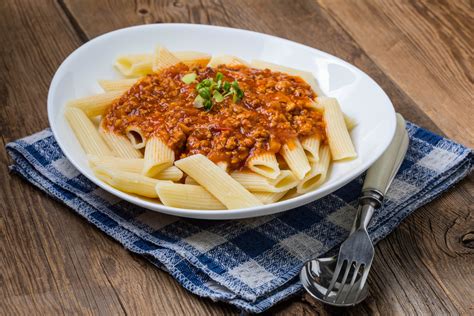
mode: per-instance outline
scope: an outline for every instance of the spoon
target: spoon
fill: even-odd
[[[315,298],[322,301],[326,295],[334,274],[337,262],[337,256],[330,257],[318,258],[306,262],[300,274],[300,279],[305,289]],[[367,297],[368,293],[367,284],[365,284],[357,298],[347,292],[346,302],[347,301],[352,303],[341,303],[337,305],[342,307],[351,306],[359,303]],[[342,273],[333,288],[327,296],[328,299],[338,296],[337,295],[342,287],[343,291],[341,294],[346,295],[344,291],[348,289],[348,287],[344,287],[341,283],[343,277]],[[355,286],[359,286],[362,275],[361,271],[356,278]],[[351,272],[347,279],[352,279],[352,274]]]

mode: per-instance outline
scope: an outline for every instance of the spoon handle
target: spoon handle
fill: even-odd
[[[389,146],[382,156],[369,168],[367,172],[359,201],[360,207],[354,223],[353,230],[357,228],[362,228],[366,229],[375,209],[381,207],[383,203],[383,199],[401,164],[408,148],[408,135],[405,128],[405,121],[401,115],[397,113],[397,122],[395,134]]]

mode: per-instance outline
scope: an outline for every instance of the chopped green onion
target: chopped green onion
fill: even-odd
[[[203,88],[199,89],[198,88],[198,92],[200,96],[204,99],[211,99],[211,92],[210,88],[206,87]]]
[[[193,105],[196,108],[200,108],[204,107],[204,100],[199,94],[195,99]]]
[[[232,87],[234,91],[233,100],[234,103],[236,103],[240,101],[243,98],[244,94],[242,90],[240,88],[237,81],[236,80],[232,83]]]
[[[213,98],[217,103],[218,101],[218,103],[223,101],[224,100],[224,96],[216,90],[215,90],[213,94]]]
[[[236,79],[233,82],[223,81],[224,76],[221,72],[217,72],[215,78],[216,79],[210,78],[204,79],[196,85],[196,90],[198,94],[194,101],[194,107],[198,108],[202,108],[209,112],[214,106],[213,100],[217,103],[223,102],[225,98],[231,95],[234,103],[238,102],[243,98],[244,94]],[[183,76],[182,80],[187,83],[195,82],[197,75],[194,73]]]
[[[228,82],[224,82],[223,87],[223,92],[228,93],[231,87],[231,84]]]
[[[211,79],[206,79],[202,80],[197,86],[196,89],[198,90],[202,88],[208,87],[208,88],[212,86],[213,80]]]
[[[184,75],[181,80],[185,83],[188,84],[190,84],[196,81],[197,76],[196,73],[190,73],[185,75]]]
[[[205,100],[204,103],[204,108],[206,111],[210,111],[212,109],[213,105],[212,101],[209,99],[207,100]]]

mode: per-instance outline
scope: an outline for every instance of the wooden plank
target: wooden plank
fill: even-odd
[[[434,131],[442,133],[433,122],[414,104],[412,100],[389,79],[339,26],[331,22],[330,18],[321,8],[311,1],[299,1],[295,3],[291,1],[219,1],[199,1],[195,0],[184,3],[169,1],[138,1],[135,7],[127,0],[104,3],[104,8],[92,15],[91,6],[94,0],[80,1],[64,1],[66,9],[74,18],[83,33],[92,38],[117,28],[153,22],[164,23],[194,23],[209,24],[247,29],[266,33],[290,39],[322,50],[335,55],[350,62],[365,71],[377,81],[388,94],[398,111],[402,113],[406,118]],[[112,6],[116,10],[109,10]]]
[[[473,95],[474,87],[472,73],[472,60],[473,52],[472,43],[474,36],[472,2],[464,1],[402,1],[364,0],[360,1],[332,0],[318,0],[335,19],[350,34],[366,53],[370,55],[386,74],[404,90],[431,119],[449,136],[469,146],[474,146],[474,126],[471,121],[474,116]]]
[[[441,132],[436,126],[402,90],[389,78],[342,28],[330,18],[327,10],[322,10],[312,2],[308,1],[291,2],[287,1],[251,1],[239,2],[225,1],[220,5],[204,2],[203,8],[199,10],[199,3],[191,2],[176,7],[170,2],[138,3],[134,11],[146,14],[127,14],[127,23],[136,24],[154,22],[180,22],[207,23],[255,30],[287,38],[327,51],[351,62],[371,75],[388,93],[398,110],[409,119],[425,127]],[[354,309],[354,313],[372,311],[384,313],[410,312],[455,313],[462,309],[463,303],[462,291],[458,291],[455,287],[460,284],[466,285],[460,278],[465,272],[462,264],[468,259],[462,255],[454,266],[450,267],[454,260],[430,241],[435,233],[431,230],[432,224],[426,218],[439,219],[435,222],[448,222],[466,215],[467,209],[459,213],[441,212],[439,208],[432,207],[419,210],[404,225],[378,247],[379,255],[369,282],[375,285],[371,299]],[[125,26],[123,16],[126,9],[108,17],[107,25],[93,24],[86,9],[89,5],[67,0],[67,7],[76,18],[82,30],[91,38],[112,28]],[[320,305],[295,301],[289,306],[284,303],[272,310],[276,312],[299,314],[303,311],[332,312],[333,310]],[[469,204],[469,198],[463,192],[437,200],[459,204],[465,207]],[[444,264],[436,264],[430,259],[419,257],[419,248],[434,252]],[[437,281],[437,285],[432,284],[438,271],[450,271]],[[413,227],[413,221],[418,221],[423,230],[419,230],[418,226]],[[414,267],[407,267],[406,262],[412,263]],[[443,228],[435,232],[441,235]],[[376,285],[389,285],[381,288]],[[426,233],[419,236],[418,231]]]
[[[166,273],[157,269],[143,259],[132,255],[116,243],[65,207],[26,183],[17,176],[9,175],[7,166],[9,161],[5,150],[0,150],[0,266],[0,315],[35,314],[162,314],[219,315],[236,311],[228,305],[216,304],[188,293],[182,288]],[[0,123],[2,147],[9,141],[38,131],[48,126],[46,111],[46,99],[49,83],[54,72],[64,58],[82,43],[60,7],[53,2],[32,1],[0,1],[0,41],[9,45],[0,45]]]
[[[5,105],[0,113],[2,142],[26,135],[47,126],[46,111],[37,104],[44,104],[50,77],[60,62],[79,42],[119,27],[152,22],[184,22],[217,24],[251,29],[286,37],[333,53],[357,65],[376,79],[390,95],[398,110],[411,120],[436,131],[436,126],[417,106],[365,53],[328,13],[311,1],[300,2],[282,1],[239,2],[193,1],[186,2],[166,1],[154,2],[104,1],[98,6],[95,1],[59,1],[60,6],[35,2],[1,1],[0,35],[2,42],[14,44],[2,46],[0,70],[0,91]],[[7,175],[7,158],[2,150],[0,176],[0,204],[6,206],[1,210],[2,252],[2,280],[0,308],[5,314],[24,313],[62,313],[237,314],[235,309],[190,295],[165,274],[139,258],[133,256],[62,206],[16,178]],[[470,281],[466,276],[467,260],[473,250],[461,242],[469,234],[469,214],[472,203],[472,184],[464,181],[458,188],[412,215],[399,229],[377,247],[377,259],[370,277],[371,297],[364,303],[344,313],[372,313],[427,312],[441,314],[454,314],[469,310],[470,303],[465,293]],[[282,314],[339,313],[343,311],[324,307],[305,296],[273,307],[272,312]]]

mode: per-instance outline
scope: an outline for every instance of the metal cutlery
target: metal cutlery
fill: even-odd
[[[370,238],[367,232],[367,227],[375,210],[382,206],[384,196],[399,169],[408,148],[408,137],[405,127],[405,121],[401,115],[397,113],[397,126],[393,140],[382,156],[371,166],[367,172],[359,202],[359,207],[348,239],[341,244],[338,257],[320,258],[308,261],[304,266],[300,274],[301,281],[306,290],[315,298],[327,304],[338,306],[349,306],[357,304],[365,298],[367,294],[366,282],[374,256],[374,249]]]

